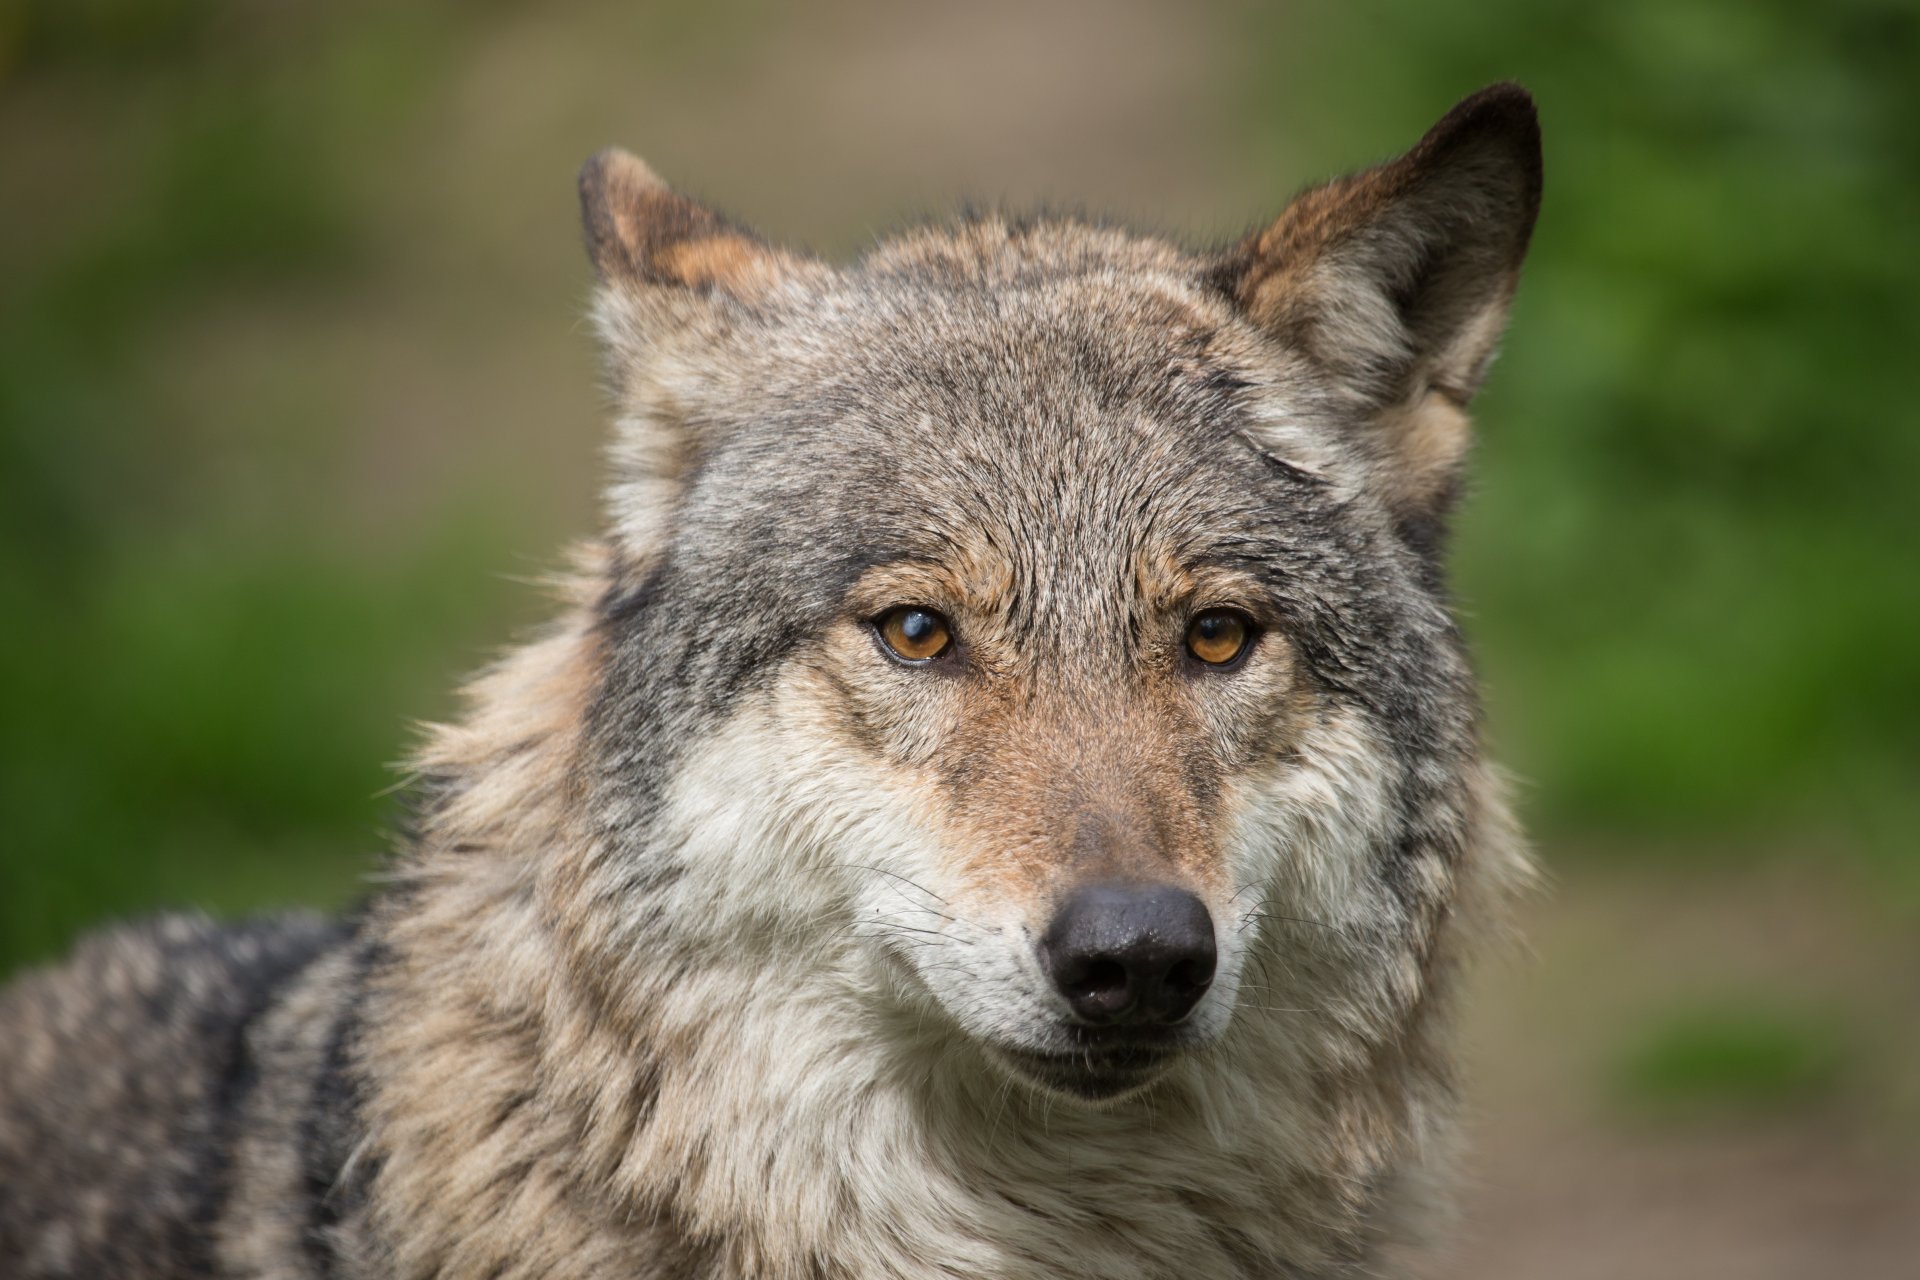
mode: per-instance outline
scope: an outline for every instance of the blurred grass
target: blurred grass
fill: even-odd
[[[446,709],[450,640],[467,637],[455,670],[474,664],[480,627],[503,625],[504,584],[477,574],[513,565],[511,549],[474,509],[437,511],[432,534],[388,553],[323,546],[299,523],[222,496],[206,473],[221,462],[193,423],[169,419],[152,351],[188,314],[241,299],[307,305],[360,266],[344,156],[407,97],[380,82],[381,53],[408,53],[418,29],[363,8],[356,22],[269,32],[279,41],[320,40],[295,59],[263,52],[250,34],[218,31],[231,7],[180,0],[163,5],[100,2],[13,6],[1,22],[13,94],[54,87],[63,95],[124,94],[141,114],[87,139],[116,192],[106,208],[75,209],[37,255],[13,254],[0,319],[0,606],[0,800],[8,821],[0,861],[0,965],[54,951],[84,922],[168,904],[239,912],[273,903],[339,903],[381,851],[409,715]],[[296,412],[249,441],[292,471],[303,465],[302,432],[330,429]]]
[[[444,713],[453,677],[537,613],[535,595],[494,575],[583,530],[591,513],[559,519],[514,488],[557,472],[536,450],[589,453],[590,422],[553,435],[556,410],[585,403],[588,340],[560,318],[578,305],[565,177],[581,155],[627,127],[588,90],[611,76],[565,62],[617,6],[0,0],[0,156],[16,176],[0,208],[0,967],[48,953],[88,921],[158,903],[337,902],[381,849],[408,717]],[[1220,61],[1201,79],[1226,141],[1207,142],[1260,173],[1221,180],[1198,208],[1401,149],[1459,95],[1497,77],[1521,78],[1539,97],[1548,141],[1548,200],[1505,355],[1481,405],[1479,485],[1459,527],[1460,592],[1488,674],[1493,734],[1527,779],[1529,820],[1549,847],[1593,856],[1722,859],[1731,870],[1764,855],[1866,864],[1898,891],[1920,893],[1920,423],[1909,386],[1920,260],[1920,11],[1893,0],[1247,6],[1226,1],[1190,9]],[[751,79],[788,56],[755,40],[811,38],[811,26],[689,6],[617,13],[634,82],[670,81],[678,65],[710,95],[651,126],[765,155]],[[578,349],[582,402],[550,409],[531,345],[547,336]],[[462,185],[461,163],[498,153],[518,184],[528,154],[554,180],[550,204],[515,203],[497,171]],[[534,403],[494,414],[515,431],[519,452],[436,424],[524,391]],[[376,427],[358,421],[364,383],[409,378]],[[907,188],[848,189],[848,219],[898,207]],[[302,346],[310,335],[411,327],[408,341]],[[1048,74],[1098,76],[1071,48]]]
[[[1641,1116],[1663,1120],[1738,1116],[1804,1106],[1832,1095],[1843,1079],[1850,1054],[1845,1036],[1833,1024],[1833,1019],[1749,1001],[1726,1000],[1665,1014],[1617,1062],[1614,1091],[1626,1109]]]

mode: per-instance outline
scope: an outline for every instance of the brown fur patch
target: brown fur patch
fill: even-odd
[[[1031,679],[1015,679],[1008,688],[967,698],[969,706],[937,766],[950,801],[947,816],[955,836],[954,858],[965,878],[993,896],[1019,897],[1044,904],[1076,884],[1104,881],[1167,882],[1198,890],[1218,888],[1221,875],[1214,798],[1193,785],[1194,772],[1183,765],[1182,754],[1204,750],[1204,739],[1193,713],[1167,687],[1133,686],[1102,699],[1040,690]]]
[[[655,254],[654,265],[662,274],[693,287],[716,286],[736,295],[749,296],[769,290],[785,273],[785,258],[740,234],[723,234],[667,246]]]
[[[714,210],[673,191],[638,158],[616,148],[599,153],[584,166],[579,181],[584,230],[591,259],[603,280],[631,284],[715,288],[747,298],[764,292],[795,266],[795,259],[731,225]]]

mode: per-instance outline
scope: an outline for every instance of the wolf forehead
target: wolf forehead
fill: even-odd
[[[704,502],[744,537],[789,538],[812,526],[817,541],[860,544],[861,554],[943,556],[956,543],[989,538],[1030,562],[1085,567],[1086,542],[1153,537],[1205,541],[1277,506],[1249,500],[1266,486],[1305,487],[1304,472],[1278,469],[1250,445],[1246,430],[1249,385],[1259,371],[1244,338],[1202,293],[1101,276],[1051,273],[1021,280],[923,278],[870,270],[849,276],[832,293],[792,299],[702,350],[700,375],[680,394],[679,407],[702,416],[684,489],[685,518],[704,523]],[[1017,233],[1006,232],[1005,257],[1021,256]]]
[[[1050,476],[1065,465],[1096,481],[1111,467],[1136,472],[1190,459],[1225,443],[1247,452],[1235,435],[1249,381],[1278,379],[1257,337],[1204,278],[1204,265],[1158,242],[1069,221],[1016,222],[990,216],[948,231],[920,231],[889,243],[844,272],[804,271],[749,304],[728,296],[705,299],[709,309],[661,327],[657,296],[615,288],[603,302],[617,386],[632,417],[669,419],[641,425],[682,435],[701,465],[733,453],[758,462],[846,460],[887,468],[928,464],[914,479],[957,493],[991,475],[994,488],[1023,473]]]

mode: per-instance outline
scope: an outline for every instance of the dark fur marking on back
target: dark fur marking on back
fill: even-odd
[[[361,1124],[360,1091],[352,1060],[359,1027],[359,1000],[343,1000],[329,1035],[307,1107],[299,1123],[304,1188],[308,1196],[306,1225],[301,1235],[302,1251],[323,1278],[334,1276],[337,1250],[333,1238],[341,1223],[359,1211],[374,1170],[370,1167],[347,1169]],[[375,947],[361,943],[346,984],[352,992],[364,992],[366,979],[375,962]]]

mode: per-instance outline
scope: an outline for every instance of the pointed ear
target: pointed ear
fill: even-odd
[[[1310,359],[1374,417],[1375,449],[1398,508],[1443,505],[1469,439],[1463,409],[1482,381],[1502,330],[1539,206],[1542,176],[1539,127],[1532,97],[1517,85],[1500,83],[1460,102],[1405,155],[1381,166],[1300,194],[1273,224],[1245,239],[1224,261],[1222,281],[1253,321]]]
[[[589,160],[579,177],[585,244],[599,279],[594,316],[603,344],[616,414],[608,496],[614,536],[624,556],[642,563],[664,542],[672,513],[703,444],[691,409],[707,380],[699,369],[701,354],[743,319],[747,308],[795,279],[826,273],[821,263],[777,250],[703,205],[669,189],[637,156],[612,148]]]
[[[585,241],[589,256],[603,285],[636,287],[657,286],[721,292],[748,300],[772,288],[798,265],[798,259],[767,245],[707,207],[669,189],[641,159],[616,147],[590,158],[580,173],[579,184]]]

